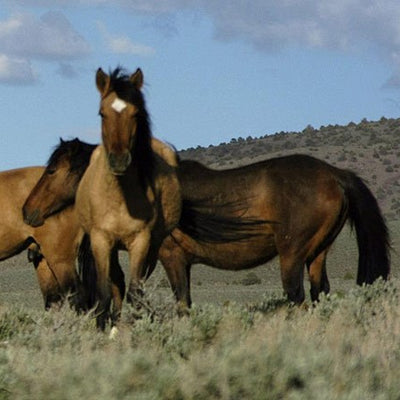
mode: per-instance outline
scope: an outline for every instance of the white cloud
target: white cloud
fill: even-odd
[[[184,11],[190,11],[208,16],[214,24],[215,38],[222,41],[241,41],[246,42],[263,52],[277,51],[286,47],[321,48],[344,52],[354,52],[373,51],[378,56],[395,67],[400,67],[400,0],[254,0],[250,1],[240,0],[145,0],[5,0],[12,4],[28,6],[69,7],[83,6],[88,7],[101,7],[121,10],[152,17],[153,25],[173,33],[176,21],[173,17]],[[19,37],[28,40],[24,50],[34,49],[39,56],[72,57],[89,51],[87,43],[70,27],[65,26],[58,31],[56,29],[64,24],[50,23],[55,18],[50,16],[50,21],[36,21],[36,26],[41,24],[42,28],[30,29],[33,37],[50,37],[48,44],[44,41],[40,44],[36,41],[29,40],[29,35],[23,36],[18,25],[19,20],[9,20],[0,25],[0,51],[4,51],[4,35],[14,35],[19,32]],[[120,53],[149,54],[154,49],[134,43],[126,36],[108,35],[107,43],[111,51]],[[20,51],[12,53],[12,45],[6,53],[22,56]],[[24,41],[13,42],[22,51]],[[24,26],[31,26],[24,20]],[[44,35],[44,31],[52,33]]]
[[[0,20],[0,40],[1,68],[0,83],[27,84],[35,81],[38,77],[33,71],[31,64],[32,60],[55,62],[60,65],[58,71],[62,76],[71,78],[74,74],[73,68],[68,62],[85,56],[90,53],[90,46],[86,41],[72,26],[63,14],[59,12],[47,12],[39,18],[29,13],[21,13],[13,15],[4,20]]]
[[[143,56],[149,56],[155,54],[154,48],[144,45],[135,43],[128,37],[124,35],[117,35],[109,33],[104,24],[99,21],[98,27],[104,39],[106,45],[111,52],[118,54],[131,54]]]
[[[35,83],[37,78],[36,75],[32,69],[30,64],[27,60],[15,58],[11,58],[4,54],[0,54],[0,83],[10,84],[15,85],[27,85]]]
[[[169,12],[173,12],[182,8],[183,7],[190,7],[193,5],[193,1],[189,0],[152,0],[148,1],[144,0],[4,0],[11,4],[15,4],[26,7],[44,7],[42,6],[51,7],[59,7],[76,6],[80,5],[97,7],[100,6],[120,7],[126,9],[149,14],[157,13],[158,14]]]
[[[273,0],[255,0],[248,2],[237,0],[221,0],[217,2],[210,2],[203,0],[201,5],[215,23],[216,37],[222,40],[234,40],[241,39],[251,43],[259,49],[265,51],[281,48],[287,46],[302,46],[351,51],[361,45],[383,45],[387,48],[399,45],[400,36],[399,32],[400,2],[393,0],[329,0],[305,0],[300,2],[293,0],[282,0],[278,2]]]
[[[15,56],[45,60],[53,60],[72,59],[87,55],[90,51],[90,47],[83,37],[76,32],[64,15],[58,12],[48,12],[39,19],[30,14],[17,14],[4,21],[0,21],[0,51],[6,54]]]

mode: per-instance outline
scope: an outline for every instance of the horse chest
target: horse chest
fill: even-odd
[[[133,205],[128,204],[120,198],[107,198],[100,201],[95,198],[91,205],[91,210],[90,214],[91,218],[90,225],[107,232],[117,237],[125,237],[139,232],[153,225],[153,213],[150,209],[145,211]]]

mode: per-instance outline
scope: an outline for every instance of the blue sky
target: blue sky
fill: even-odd
[[[141,66],[145,77],[147,106],[152,118],[154,135],[173,144],[179,149],[226,142],[235,137],[260,136],[281,131],[300,131],[310,124],[318,129],[321,125],[338,124],[400,116],[400,2],[396,0],[280,0],[220,0],[215,2],[207,0],[1,0],[0,12],[0,170],[44,163],[61,136],[65,139],[76,137],[96,144],[100,139],[100,122],[97,114],[99,97],[93,80],[98,66],[106,70],[121,65],[131,72]]]

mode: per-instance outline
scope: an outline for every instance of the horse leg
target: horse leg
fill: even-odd
[[[111,254],[111,266],[110,270],[111,288],[112,293],[113,303],[111,318],[113,325],[120,319],[123,299],[125,294],[125,279],[124,274],[118,260],[118,250],[114,248]]]
[[[319,295],[322,292],[328,294],[330,290],[330,286],[327,274],[326,267],[326,259],[329,249],[326,249],[320,253],[311,263],[307,263],[307,268],[308,268],[310,284],[311,285],[310,292],[312,302],[318,301]]]
[[[290,256],[281,254],[280,256],[281,276],[283,288],[288,297],[289,301],[299,304],[303,303],[305,299],[305,294],[303,282],[304,268],[304,261],[300,260],[298,256]]]
[[[35,257],[32,261],[34,265],[39,285],[44,301],[45,310],[49,310],[53,305],[60,304],[62,301],[62,297],[60,293],[60,289],[59,284],[54,274],[50,268],[45,258],[41,255],[35,255]]]
[[[28,260],[33,262],[36,272],[40,288],[44,298],[45,304],[45,308],[48,309],[53,305],[60,305],[67,297],[71,306],[79,312],[83,307],[82,290],[79,286],[79,280],[75,268],[75,264],[72,260],[62,259],[55,257],[45,258],[39,246],[35,243],[28,248]],[[47,246],[44,245],[46,255],[49,254]]]
[[[190,291],[190,269],[191,265],[187,258],[183,249],[177,243],[172,236],[167,236],[162,245],[159,252],[159,258],[163,266],[169,280],[173,292],[176,299],[176,306],[178,315],[186,315],[192,303]]]
[[[36,270],[39,278],[40,274],[40,284],[52,287],[51,294],[47,293],[47,303],[61,303],[66,299],[67,299],[71,307],[78,312],[86,309],[84,302],[83,289],[75,268],[75,262],[72,260],[53,260],[46,257],[45,262],[46,263],[40,262]]]
[[[96,320],[97,326],[100,330],[104,330],[109,316],[112,295],[110,273],[110,262],[113,245],[112,241],[103,233],[99,231],[92,231],[90,234],[91,246],[96,263],[97,277],[96,290],[97,288],[97,295]]]
[[[144,229],[135,236],[134,240],[129,243],[124,243],[127,249],[129,254],[130,276],[130,281],[127,296],[127,301],[133,305],[138,304],[138,300],[143,296],[143,272],[147,259],[150,246],[151,233],[148,229]]]
[[[47,261],[47,273],[46,268],[42,268],[44,274],[48,275],[46,279],[50,279],[50,282],[54,281],[53,285],[55,290],[57,290],[58,296],[63,300],[67,299],[71,307],[79,312],[88,310],[87,303],[84,289],[77,272],[75,263],[77,254],[77,243],[79,243],[79,239],[73,230],[69,231],[65,229],[55,229],[51,223],[49,229],[38,229],[35,233],[35,239],[40,245],[40,252]],[[35,251],[31,247],[30,252],[30,256],[35,258]]]

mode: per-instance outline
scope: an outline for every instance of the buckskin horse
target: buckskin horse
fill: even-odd
[[[311,287],[311,300],[316,301],[321,291],[328,293],[330,288],[325,265],[327,252],[347,220],[354,226],[359,250],[359,261],[357,279],[358,284],[371,283],[379,277],[387,279],[390,271],[389,234],[376,200],[362,180],[352,172],[340,169],[312,157],[300,155],[295,155],[267,160],[230,170],[212,170],[195,161],[181,160],[177,171],[182,193],[182,214],[178,226],[165,239],[159,251],[159,257],[168,275],[172,287],[181,309],[191,305],[190,286],[190,270],[193,263],[201,263],[227,270],[239,270],[255,267],[279,255],[283,286],[290,300],[300,303],[304,300],[303,275],[304,265],[307,266]],[[53,182],[52,176],[46,176],[53,197],[34,189],[25,206],[43,219],[55,203],[61,205],[72,201],[77,188],[77,184],[86,167],[81,163],[81,169],[75,171],[76,178],[67,182],[66,177],[74,158],[80,158],[82,143],[76,138],[73,142],[74,151],[61,150],[49,167],[64,173],[64,179],[60,174],[61,183]],[[60,193],[60,187],[66,187],[70,197]]]
[[[140,69],[128,76],[119,67],[109,75],[98,69],[96,76],[96,84],[100,94],[100,106],[99,113],[101,117],[102,144],[96,148],[92,155],[90,163],[79,184],[76,196],[76,207],[82,227],[89,236],[94,257],[96,262],[97,282],[97,326],[104,331],[109,316],[113,327],[117,323],[121,310],[114,306],[110,316],[109,310],[112,298],[112,282],[110,278],[110,263],[114,249],[118,246],[126,249],[129,253],[130,281],[127,294],[129,303],[135,303],[135,299],[142,291],[141,286],[147,265],[155,265],[159,248],[163,240],[178,223],[181,210],[180,188],[176,174],[177,158],[174,150],[160,141],[152,139],[150,121],[142,91],[143,75]]]
[[[40,289],[44,300],[44,304],[46,309],[68,297],[72,305],[78,309],[85,308],[82,288],[76,271],[75,262],[81,237],[76,215],[72,207],[65,203],[62,212],[48,219],[45,225],[40,227],[33,227],[25,224],[21,213],[21,209],[27,197],[45,170],[45,167],[26,167],[0,172],[0,201],[1,207],[0,242],[0,261],[5,260],[28,248],[34,264]]]

